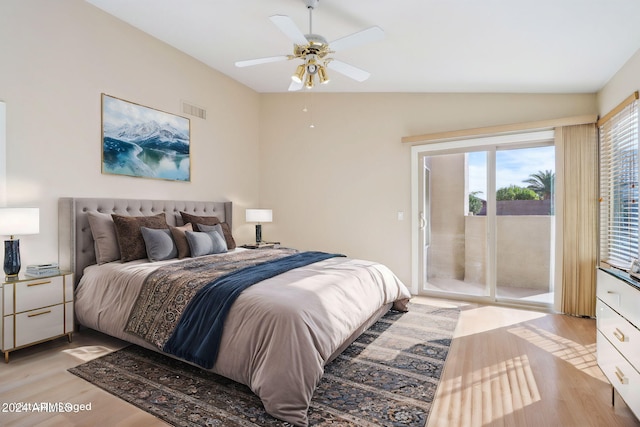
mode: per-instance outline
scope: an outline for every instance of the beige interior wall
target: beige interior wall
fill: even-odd
[[[596,113],[596,94],[539,95],[519,94],[410,94],[400,93],[356,94],[296,93],[292,94],[265,94],[261,96],[260,155],[260,197],[262,207],[274,209],[274,222],[263,227],[263,236],[290,246],[342,252],[350,256],[380,261],[389,266],[408,285],[411,281],[411,233],[410,146],[400,143],[401,137],[436,132],[550,119]],[[404,220],[398,220],[398,212],[404,212]],[[311,115],[315,128],[309,128]],[[308,111],[301,111],[306,104]]]
[[[39,235],[21,237],[22,265],[57,260],[57,200],[60,196],[145,198],[195,200],[230,200],[234,201],[234,226],[239,242],[253,239],[253,227],[244,224],[244,208],[258,204],[259,94],[186,55],[118,20],[81,0],[13,0],[0,2],[0,100],[6,103],[7,118],[6,141],[7,205],[38,206],[41,210],[41,231]],[[101,92],[175,114],[180,114],[182,99],[207,109],[207,120],[191,117],[191,183],[144,179],[101,174]]]
[[[601,117],[605,115],[635,91],[640,90],[640,50],[638,50],[627,62],[607,83],[598,93],[598,112]]]

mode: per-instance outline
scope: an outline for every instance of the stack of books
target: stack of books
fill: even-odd
[[[59,274],[60,272],[58,263],[51,263],[49,264],[27,265],[25,274],[28,276],[37,277],[50,276]]]

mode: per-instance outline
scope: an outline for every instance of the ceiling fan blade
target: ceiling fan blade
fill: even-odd
[[[277,62],[286,60],[291,59],[286,55],[277,56],[245,60],[235,62],[235,67],[244,67],[262,64],[266,63]]]
[[[288,91],[297,91],[303,88],[303,83],[301,80],[300,82],[292,81],[288,89]]]
[[[379,26],[374,26],[346,36],[329,43],[331,50],[336,51],[347,49],[367,43],[378,41],[384,38],[384,32]]]
[[[283,15],[274,15],[269,18],[287,37],[297,45],[303,46],[308,44],[306,37],[296,25],[290,17]]]
[[[341,61],[335,60],[331,60],[327,65],[328,68],[338,72],[359,82],[362,82],[366,80],[370,77],[370,73],[366,71],[348,64]]]

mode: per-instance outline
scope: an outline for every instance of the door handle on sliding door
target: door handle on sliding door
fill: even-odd
[[[424,230],[426,226],[427,222],[425,217],[424,212],[420,212],[419,224],[419,228],[420,230]]]

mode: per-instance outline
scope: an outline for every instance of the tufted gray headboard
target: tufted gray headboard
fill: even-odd
[[[135,216],[147,216],[165,212],[168,225],[182,225],[182,220],[179,213],[181,211],[200,216],[217,216],[221,222],[226,222],[232,227],[232,202],[177,201],[173,200],[146,200],[102,198],[60,198],[58,209],[59,235],[58,239],[60,267],[65,270],[73,271],[76,285],[83,274],[84,268],[96,262],[94,242],[89,225],[87,212],[94,211],[102,213]]]

